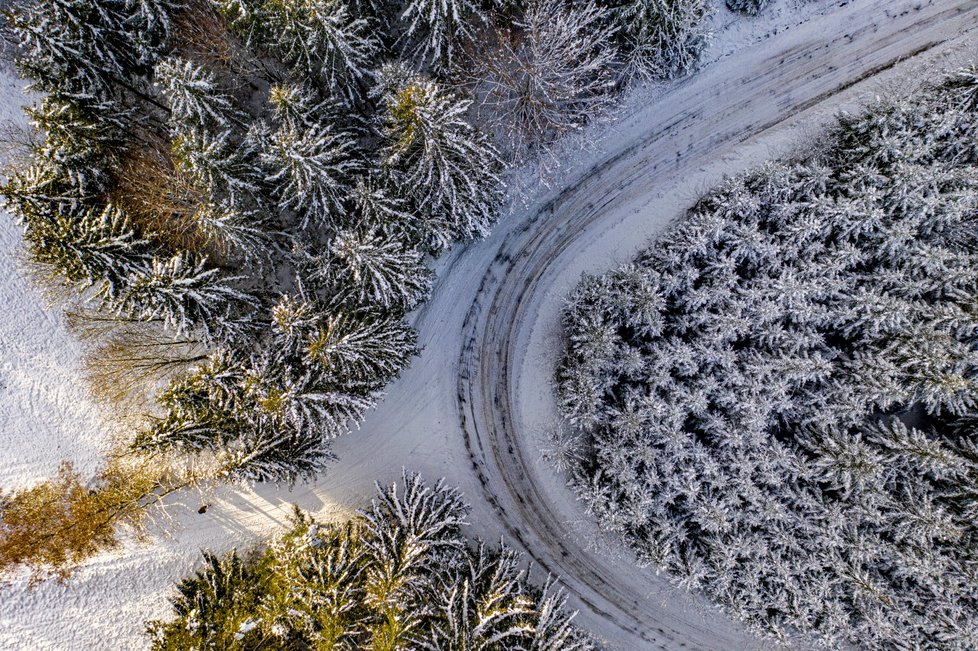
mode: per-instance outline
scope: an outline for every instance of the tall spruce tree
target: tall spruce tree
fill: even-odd
[[[404,38],[407,44],[421,61],[432,63],[439,67],[448,68],[456,56],[456,49],[465,42],[473,38],[477,27],[486,22],[486,17],[479,3],[468,0],[409,0],[405,5],[401,18],[407,25]]]
[[[403,234],[388,234],[377,228],[340,231],[331,243],[328,254],[316,260],[316,276],[329,287],[341,295],[346,294],[354,304],[365,306],[376,306],[386,310],[410,310],[426,298],[430,289],[431,275],[423,262],[423,257],[419,251],[405,246]]]
[[[382,117],[383,132],[386,138],[385,165],[401,188],[408,189],[408,196],[418,207],[431,215],[434,226],[428,234],[428,245],[435,250],[445,249],[455,238],[487,235],[501,200],[500,160],[487,138],[466,121],[465,114],[471,102],[457,97],[441,88],[436,82],[414,74],[402,65],[384,67],[378,91],[385,107]]]

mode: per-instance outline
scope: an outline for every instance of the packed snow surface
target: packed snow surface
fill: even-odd
[[[837,110],[869,101],[875,94],[907,92],[919,80],[968,62],[973,53],[978,4],[971,0],[873,0],[792,2],[779,0],[764,18],[749,21],[719,10],[713,21],[718,34],[705,67],[680,83],[634,93],[613,123],[596,126],[560,159],[570,161],[543,186],[528,179],[518,184],[530,198],[502,220],[488,239],[458,248],[440,261],[433,298],[414,318],[424,350],[359,430],[338,441],[339,464],[316,484],[189,493],[173,501],[153,543],[128,542],[122,549],[91,559],[67,585],[49,581],[29,590],[23,576],[0,588],[0,649],[144,649],[143,620],[165,615],[171,583],[195,567],[201,547],[218,551],[254,543],[286,521],[293,502],[325,518],[341,517],[364,503],[375,481],[396,481],[403,465],[460,486],[473,506],[474,533],[490,539],[500,536],[524,551],[541,571],[559,575],[581,612],[579,623],[592,629],[614,649],[744,649],[764,646],[706,604],[674,590],[652,569],[637,571],[626,550],[602,536],[540,454],[547,434],[558,423],[549,379],[560,351],[559,314],[562,301],[583,272],[600,273],[631,258],[709,187],[723,178],[803,146]],[[57,308],[48,308],[19,261],[20,229],[8,218],[0,218],[0,297],[6,316],[0,323],[0,487],[21,488],[53,474],[61,460],[72,460],[82,472],[92,473],[108,445],[113,424],[84,390],[81,342],[74,340]],[[20,85],[7,75],[2,81],[4,115],[19,121]]]

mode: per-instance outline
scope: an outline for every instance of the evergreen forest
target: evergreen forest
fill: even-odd
[[[575,429],[560,440],[558,457],[578,494],[602,525],[625,540],[643,564],[665,569],[677,585],[704,593],[753,628],[783,640],[806,639],[834,648],[962,650],[978,648],[978,284],[978,70],[968,67],[900,99],[882,100],[856,114],[842,114],[811,155],[768,166],[722,185],[703,197],[674,228],[631,263],[604,275],[584,278],[563,314],[567,348],[557,374],[559,402]]]

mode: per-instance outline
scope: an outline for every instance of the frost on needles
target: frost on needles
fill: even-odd
[[[878,102],[859,115],[841,115],[820,151],[808,159],[777,163],[727,183],[702,199],[678,226],[630,265],[580,283],[563,315],[569,345],[557,374],[563,413],[581,430],[560,449],[579,495],[604,526],[624,537],[643,563],[665,568],[678,585],[705,593],[754,627],[779,637],[810,636],[832,647],[853,643],[863,648],[978,649],[978,356],[978,145],[978,72],[969,68],[904,100]]]

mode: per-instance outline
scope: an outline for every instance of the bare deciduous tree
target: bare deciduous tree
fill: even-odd
[[[498,25],[489,28],[472,52],[468,63],[470,84],[477,98],[480,117],[492,127],[510,160],[519,160],[529,153],[537,153],[566,133],[579,130],[590,120],[606,112],[613,102],[616,50],[612,42],[613,31],[609,24],[609,12],[589,1],[571,8],[561,0],[536,0],[527,9],[523,18],[511,27]]]

